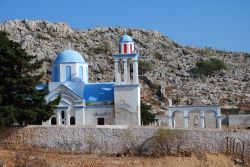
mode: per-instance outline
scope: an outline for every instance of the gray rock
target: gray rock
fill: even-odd
[[[141,55],[139,61],[143,60],[149,62],[154,70],[145,74],[147,78],[148,82],[141,82],[143,93],[150,97],[149,101],[158,103],[159,99],[154,93],[154,91],[148,91],[148,89],[154,89],[147,84],[150,83],[159,83],[162,89],[167,89],[163,91],[163,96],[175,98],[181,95],[181,99],[189,99],[195,95],[188,92],[196,86],[200,94],[201,103],[209,103],[206,99],[208,94],[214,97],[233,98],[242,97],[241,101],[245,102],[250,90],[247,84],[250,80],[250,76],[246,60],[249,60],[249,54],[245,53],[240,53],[226,52],[213,49],[207,50],[190,47],[183,47],[170,40],[169,38],[156,31],[145,30],[141,29],[128,29],[128,33],[131,33],[134,40],[136,49]],[[51,23],[47,21],[37,20],[10,20],[0,25],[0,30],[5,30],[10,34],[9,38],[14,41],[20,43],[22,48],[32,55],[37,55],[39,59],[45,58],[47,63],[52,63],[56,57],[56,53],[69,48],[74,49],[81,53],[89,64],[90,72],[90,82],[103,81],[113,81],[113,59],[111,55],[117,52],[117,48],[119,37],[123,32],[124,28],[99,27],[86,30],[74,30],[65,23]],[[228,70],[223,70],[213,76],[203,77],[195,77],[190,76],[190,70],[195,67],[195,63],[199,60],[207,59],[209,58],[199,53],[206,53],[207,51],[215,57],[224,61],[227,66]],[[153,56],[156,52],[162,54],[162,59],[157,59]],[[42,70],[46,73],[50,64],[45,64]],[[155,106],[155,110],[162,108],[163,109],[165,105]],[[229,105],[236,106],[233,102],[226,102],[225,105]],[[97,48],[101,51],[97,55],[93,52]],[[214,98],[209,98],[211,103]],[[168,104],[164,101],[159,102],[163,103]],[[49,75],[44,78],[50,78]],[[237,103],[240,101],[232,101]],[[228,86],[231,82],[231,86]],[[206,84],[206,86],[201,85]]]

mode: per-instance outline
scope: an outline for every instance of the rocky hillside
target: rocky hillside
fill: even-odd
[[[148,62],[152,66],[151,70],[140,76],[140,81],[142,85],[142,100],[153,105],[153,112],[162,112],[166,111],[168,104],[168,98],[172,98],[175,101],[179,101],[180,104],[208,104],[219,103],[225,108],[239,107],[250,103],[250,54],[221,51],[208,48],[204,49],[184,47],[176,43],[157,31],[153,31],[140,29],[128,29],[127,33],[133,37],[136,45],[136,50],[141,54],[140,61]],[[90,72],[90,81],[93,82],[113,81],[113,63],[112,54],[116,53],[119,37],[123,32],[124,28],[98,27],[87,30],[77,30],[73,29],[64,23],[52,23],[44,21],[13,20],[15,21],[8,21],[0,25],[0,29],[9,32],[11,39],[20,43],[22,47],[30,54],[37,55],[39,59],[45,58],[43,70],[46,74],[45,80],[50,80],[50,65],[60,51],[70,48],[75,50],[81,53],[89,64]],[[195,67],[195,63],[200,60],[204,60],[212,58],[213,56],[223,61],[226,65],[227,69],[208,77],[196,77],[192,76],[190,70]]]

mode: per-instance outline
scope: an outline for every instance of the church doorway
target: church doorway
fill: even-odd
[[[76,118],[72,117],[70,119],[70,125],[75,125],[75,119]]]
[[[61,111],[61,123],[62,125],[66,125],[65,112],[66,111]]]
[[[57,118],[53,117],[51,119],[51,125],[56,125],[56,119]]]
[[[104,118],[97,118],[97,121],[98,125],[104,125]]]

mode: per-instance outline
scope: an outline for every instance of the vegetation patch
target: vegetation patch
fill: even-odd
[[[203,60],[196,62],[196,66],[192,71],[193,74],[202,76],[202,75],[206,76],[211,75],[223,69],[226,70],[227,68],[224,62],[216,58],[212,58],[209,60]]]
[[[149,71],[152,71],[153,69],[152,65],[148,62],[141,60],[139,62],[138,71],[139,69],[139,74],[143,75],[144,74]]]
[[[151,106],[144,103],[141,103],[141,114],[142,124],[144,125],[148,125],[154,121],[155,119],[155,115],[148,111],[151,109]]]

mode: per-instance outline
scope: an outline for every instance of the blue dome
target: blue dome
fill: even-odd
[[[58,55],[54,63],[54,64],[69,63],[85,63],[85,61],[81,54],[73,50],[66,50],[62,52],[58,54]]]
[[[125,33],[122,37],[121,35],[120,42],[133,42],[133,41],[132,37],[131,37],[126,34]]]

